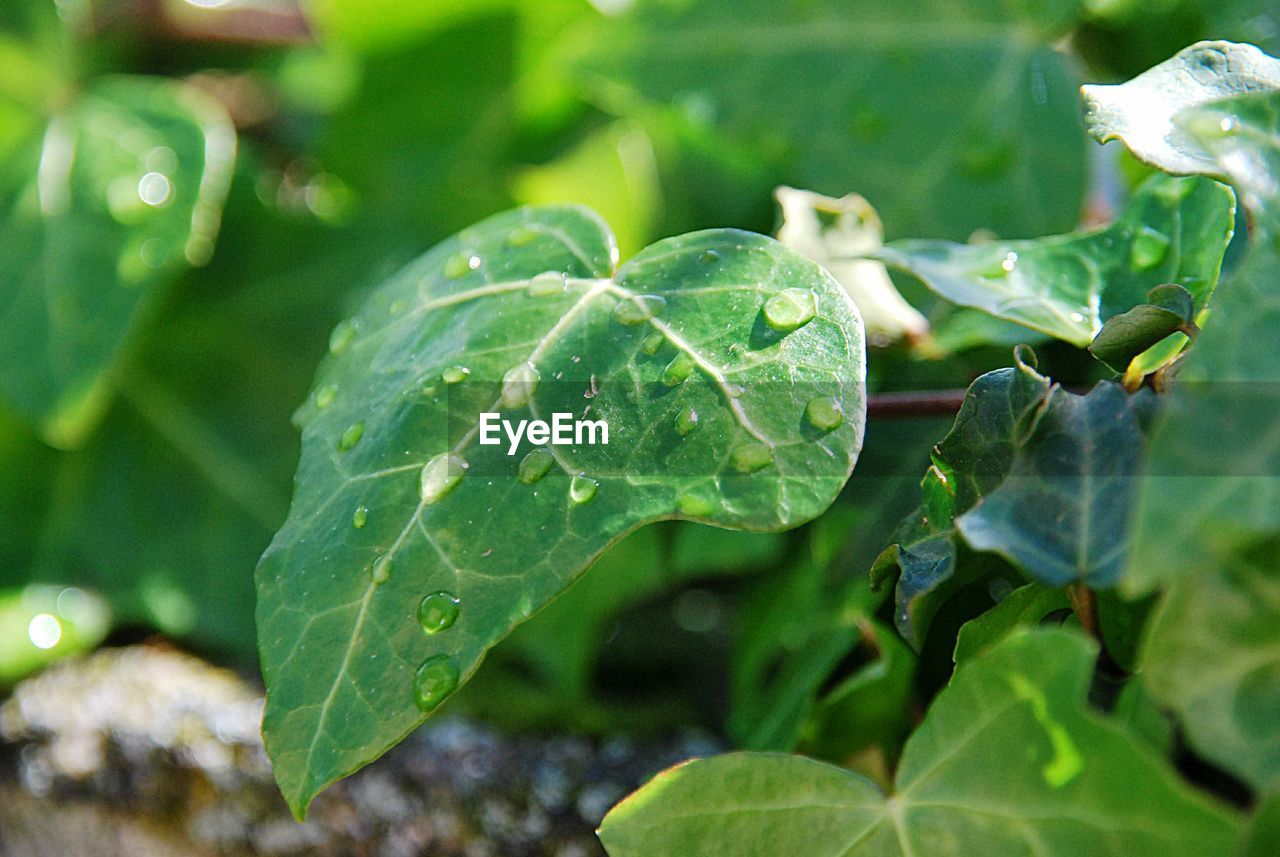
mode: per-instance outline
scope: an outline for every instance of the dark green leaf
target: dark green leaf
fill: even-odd
[[[1087,348],[1096,358],[1122,374],[1133,359],[1175,332],[1189,330],[1194,323],[1195,308],[1192,295],[1176,283],[1154,287],[1148,294],[1147,302],[1108,319]]]
[[[108,402],[113,371],[132,333],[139,328],[163,287],[187,266],[203,264],[210,257],[230,179],[235,147],[235,132],[221,107],[195,90],[167,81],[123,77],[100,80],[50,121],[41,141],[12,156],[8,168],[28,178],[25,184],[0,198],[4,220],[0,232],[0,364],[0,394],[15,411],[41,428],[50,441],[60,446],[77,444]]]
[[[895,3],[777,2],[770,0],[718,0],[694,3],[643,2],[585,32],[579,74],[608,109],[643,115],[654,105],[704,137],[723,160],[727,149],[754,172],[758,197],[771,190],[776,178],[832,196],[857,190],[879,210],[891,234],[962,238],[983,227],[1005,234],[1037,234],[1070,228],[1078,219],[1085,172],[1070,65],[1052,45],[1070,28],[1078,14],[1077,4],[1025,4],[1010,8],[975,0],[940,5],[916,0]]]
[[[1234,229],[1234,199],[1230,190],[1208,179],[1154,176],[1141,187],[1120,218],[1107,227],[1030,240],[967,244],[933,241],[895,241],[875,255],[887,263],[911,273],[947,300],[1010,320],[1082,347],[1089,345],[1108,319],[1143,303],[1149,290],[1163,283],[1177,283],[1193,294],[1197,309],[1202,308],[1216,285],[1223,255]]]
[[[259,635],[268,694],[264,731],[282,790],[298,815],[323,786],[371,761],[404,736],[476,669],[486,650],[571,582],[606,546],[643,523],[681,517],[746,529],[781,529],[810,519],[827,507],[847,478],[860,445],[864,413],[862,328],[847,296],[828,274],[769,238],[736,231],[701,232],[654,244],[616,271],[613,239],[595,217],[578,207],[521,209],[494,217],[443,243],[374,292],[357,315],[336,327],[311,400],[300,410],[303,450],[290,517],[259,565]],[[558,411],[609,420],[610,445],[578,444],[510,455],[505,445],[478,445],[479,412],[501,411],[505,419],[545,418]],[[457,599],[461,611],[450,629],[429,635],[414,616],[424,596],[439,591]],[[845,414],[839,427],[806,422],[807,403],[829,397]]]
[[[1015,589],[995,606],[978,617],[967,622],[961,627],[956,641],[954,660],[956,664],[967,662],[1018,630],[1038,625],[1049,614],[1065,609],[1070,609],[1070,602],[1064,590],[1046,587],[1037,583],[1030,583]]]
[[[1119,726],[1088,710],[1085,700],[1096,652],[1082,636],[1064,631],[1040,631],[1014,636],[958,670],[951,685],[936,698],[923,723],[906,743],[892,795],[886,798],[874,784],[845,770],[798,757],[743,753],[694,761],[666,771],[616,807],[605,818],[599,834],[611,857],[804,854],[812,857],[874,855],[1072,854],[1169,857],[1231,853],[1241,819],[1192,792],[1170,766]]]

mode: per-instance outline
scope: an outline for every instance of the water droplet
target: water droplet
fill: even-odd
[[[1009,251],[1001,262],[1000,267],[1004,272],[1009,273],[1015,269],[1018,259],[1018,254],[1013,251]]]
[[[159,172],[148,172],[142,176],[138,183],[137,192],[140,199],[146,204],[153,207],[159,207],[168,202],[171,196],[172,186],[167,176]]]
[[[1163,233],[1150,227],[1144,227],[1134,236],[1131,248],[1130,260],[1133,267],[1139,270],[1148,270],[1160,264],[1167,255],[1170,244],[1170,238]]]
[[[339,355],[343,353],[351,343],[357,331],[357,324],[354,319],[348,319],[339,323],[332,332],[329,341],[329,349],[332,354]]]
[[[364,421],[359,421],[348,427],[340,436],[337,449],[341,452],[346,452],[353,448],[360,440],[364,431]]]
[[[509,246],[516,247],[526,246],[536,240],[538,233],[534,230],[524,226],[513,229],[507,236],[506,241]]]
[[[594,480],[583,475],[576,475],[570,480],[569,495],[572,502],[580,505],[590,502],[596,495],[598,488],[598,483]]]
[[[676,500],[677,509],[681,514],[694,517],[708,517],[714,512],[714,507],[709,499],[690,490],[680,495]]]
[[[820,397],[810,400],[807,404],[805,410],[805,418],[813,427],[825,432],[838,428],[843,423],[843,414],[840,402],[836,398],[826,397]]]
[[[660,333],[653,333],[648,336],[641,342],[640,349],[642,352],[650,356],[656,355],[665,342],[665,337]]]
[[[375,560],[370,569],[370,574],[372,581],[375,585],[382,585],[389,579],[393,570],[393,557],[389,554],[384,554]]]
[[[681,351],[665,368],[660,379],[663,384],[669,387],[677,386],[687,380],[693,372],[695,365],[691,358]]]
[[[419,604],[417,615],[424,631],[428,634],[434,634],[448,629],[454,624],[460,612],[459,606],[460,600],[450,592],[444,591],[439,591],[424,597]]]
[[[537,387],[540,376],[539,370],[531,364],[526,362],[513,367],[504,374],[500,399],[501,406],[510,409],[521,407],[528,403]]]
[[[456,384],[465,381],[470,374],[470,370],[466,367],[459,365],[455,365],[447,368],[441,373],[441,377],[444,382],[448,384]]]
[[[368,516],[368,508],[362,505],[357,507],[354,511],[352,519],[352,526],[358,529],[362,528],[366,525]]]
[[[762,443],[749,443],[735,449],[732,454],[732,462],[736,470],[742,473],[751,473],[762,469],[770,464],[773,459],[772,449],[767,445]]]
[[[414,685],[414,701],[421,711],[428,712],[434,709],[451,693],[456,689],[459,679],[458,669],[446,655],[438,655],[427,659],[419,668],[415,676]]]
[[[529,281],[528,290],[529,296],[540,297],[563,293],[567,287],[567,278],[562,272],[548,271],[535,276]]]
[[[612,312],[612,317],[614,321],[627,326],[635,326],[662,315],[666,307],[666,299],[659,295],[641,294],[628,296],[617,303]]]
[[[450,492],[460,481],[468,466],[465,460],[453,453],[440,453],[430,459],[423,467],[420,474],[420,497],[423,505],[429,505],[438,501]]]
[[[554,455],[543,446],[533,450],[524,457],[518,465],[517,474],[519,481],[525,484],[533,484],[543,478],[551,468],[554,462]]]
[[[336,386],[331,384],[321,388],[315,395],[315,402],[318,409],[327,409],[333,402],[336,396],[337,389]]]
[[[1081,323],[1085,321],[1085,317],[1082,313],[1078,312],[1071,312],[1070,315],[1071,320],[1076,323]]]
[[[443,272],[447,279],[457,279],[480,267],[481,261],[478,256],[464,253],[457,253],[449,258],[445,263]]]
[[[1230,134],[1235,132],[1239,126],[1239,121],[1237,117],[1233,115],[1224,117],[1218,123],[1219,130],[1224,134]]]
[[[699,261],[705,264],[711,264],[719,261],[720,255],[715,249],[708,249],[699,255]]]
[[[692,432],[698,426],[700,418],[698,413],[693,407],[686,407],[677,414],[675,421],[675,429],[678,435],[685,436]]]
[[[763,307],[764,319],[771,328],[781,332],[789,332],[804,326],[816,316],[816,297],[813,292],[806,289],[790,288],[768,299]]]

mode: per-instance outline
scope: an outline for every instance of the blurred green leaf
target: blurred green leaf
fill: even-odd
[[[1085,700],[1096,650],[1080,635],[1064,631],[1037,631],[1014,636],[959,669],[907,743],[889,797],[857,774],[799,757],[756,753],[737,753],[689,762],[664,772],[609,812],[599,834],[611,857],[693,857],[724,854],[887,855],[962,855],[1037,851],[1056,854],[1195,855],[1229,853],[1241,828],[1240,818],[1189,789],[1170,766],[1135,741],[1123,727],[1088,710]]]
[[[890,234],[964,238],[979,227],[1017,236],[1070,229],[1078,220],[1084,182],[1084,155],[1070,63],[1051,46],[1072,26],[1079,10],[1075,3],[1034,3],[1012,8],[977,0],[940,5],[916,0],[897,3],[747,0],[677,3],[645,0],[583,32],[574,66],[587,89],[607,108],[624,115],[667,114],[708,137],[719,154],[757,162],[757,177],[747,179],[760,197],[782,182],[833,196],[856,190],[878,208]]]
[[[22,185],[3,199],[3,226],[0,230],[0,360],[7,368],[0,376],[0,394],[15,411],[40,426],[50,442],[64,447],[78,444],[109,401],[113,372],[130,340],[149,316],[162,289],[184,268],[209,261],[230,179],[235,147],[235,132],[221,107],[192,89],[164,80],[120,77],[100,80],[51,120],[40,142],[12,158],[6,169],[23,177]]]
[[[1107,227],[1031,240],[964,245],[932,241],[901,241],[874,254],[889,264],[911,273],[947,300],[1018,323],[1082,347],[1090,344],[1107,320],[1142,303],[1150,289],[1164,283],[1177,282],[1194,296],[1197,309],[1204,307],[1217,281],[1223,256],[1234,229],[1234,197],[1229,189],[1207,179],[1154,176],[1139,190],[1121,217]]]
[[[475,670],[486,650],[566,586],[611,542],[646,522],[677,517],[760,531],[797,525],[824,511],[848,478],[862,437],[864,356],[856,310],[829,274],[771,239],[726,229],[660,241],[615,271],[617,247],[599,219],[579,207],[525,208],[490,218],[439,245],[375,291],[357,315],[335,328],[310,401],[299,413],[304,445],[290,516],[259,564],[259,637],[268,694],[264,731],[282,790],[299,816],[322,787],[369,762],[407,734]],[[566,412],[611,422],[611,444],[518,450],[476,444],[479,412],[500,412],[508,419]],[[461,606],[455,628],[437,636],[413,618],[421,600],[434,591]]]

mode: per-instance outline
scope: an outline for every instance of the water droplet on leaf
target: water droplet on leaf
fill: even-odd
[[[375,585],[382,585],[389,579],[393,570],[393,557],[389,554],[384,554],[376,559],[372,565],[370,570],[370,574],[372,581]]]
[[[1134,237],[1131,247],[1130,260],[1133,267],[1139,270],[1148,270],[1160,264],[1167,255],[1170,244],[1170,238],[1163,233],[1150,227],[1143,227]]]
[[[339,355],[343,353],[351,343],[357,331],[357,323],[352,319],[348,319],[339,323],[332,331],[329,342],[329,349],[332,354]]]
[[[531,364],[526,362],[513,367],[504,374],[500,399],[501,405],[507,409],[522,407],[528,403],[536,389],[540,376],[539,370]]]
[[[788,332],[798,329],[811,321],[816,315],[816,297],[813,292],[805,289],[791,288],[769,298],[763,307],[764,319],[772,329],[782,332]]]
[[[694,363],[688,355],[682,352],[671,361],[664,370],[661,377],[661,382],[668,387],[678,386],[690,377],[695,367]]]
[[[999,265],[1005,273],[1011,273],[1015,268],[1019,257],[1017,253],[1012,251],[1009,251]]]
[[[467,469],[467,462],[458,455],[451,453],[440,453],[430,459],[423,467],[420,474],[420,498],[423,505],[429,505],[438,501],[450,492],[459,482]]]
[[[675,421],[675,429],[678,435],[682,436],[686,436],[698,426],[700,418],[698,413],[693,407],[684,407],[677,415]]]
[[[714,507],[709,499],[691,491],[682,494],[678,497],[676,503],[677,509],[681,514],[694,517],[707,517],[714,513]]]
[[[315,401],[317,408],[322,409],[328,408],[333,402],[336,396],[337,389],[335,385],[327,385],[316,392]]]
[[[732,461],[735,469],[742,473],[749,473],[757,471],[769,465],[773,459],[772,449],[767,445],[762,443],[749,443],[735,449],[732,454]]]
[[[480,267],[481,261],[478,256],[464,253],[457,253],[449,258],[444,265],[443,273],[447,279],[457,279]]]
[[[614,306],[612,317],[614,321],[627,326],[635,326],[662,315],[666,307],[666,299],[658,295],[642,294],[625,297]]]
[[[548,296],[564,292],[567,287],[567,278],[562,272],[548,271],[535,276],[529,281],[528,290],[529,296],[538,297]]]
[[[839,401],[830,397],[819,397],[811,400],[807,403],[805,411],[805,418],[813,427],[825,432],[834,430],[842,424],[843,414]]]
[[[428,634],[434,634],[448,629],[454,624],[460,612],[459,599],[451,593],[444,591],[439,591],[423,598],[419,605],[417,615],[424,631]]]
[[[358,529],[362,528],[366,525],[368,514],[368,508],[362,505],[357,507],[354,511],[352,519],[352,526]]]
[[[598,483],[591,478],[581,475],[575,475],[570,481],[569,495],[572,502],[580,505],[590,502],[596,495],[598,488]]]
[[[650,356],[656,355],[665,342],[665,337],[659,333],[653,333],[648,336],[641,342],[640,349],[642,352]]]
[[[711,264],[719,261],[720,255],[715,249],[708,249],[699,255],[699,261],[705,264]]]
[[[509,246],[516,247],[526,246],[536,240],[537,236],[537,232],[527,227],[516,227],[507,236],[506,241]]]
[[[521,460],[517,470],[517,477],[523,484],[533,484],[543,478],[554,464],[554,457],[548,449],[541,447],[531,451]]]
[[[338,443],[338,451],[345,452],[353,448],[360,440],[363,434],[365,425],[363,421],[360,421],[351,425],[340,435]]]
[[[459,365],[447,367],[441,374],[441,379],[448,384],[456,384],[466,380],[470,373],[469,368]]]
[[[457,668],[446,655],[438,655],[427,659],[419,668],[415,676],[414,685],[414,700],[418,708],[424,712],[432,711],[451,693],[457,688],[460,676]]]

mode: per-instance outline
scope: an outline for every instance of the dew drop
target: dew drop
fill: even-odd
[[[389,554],[384,554],[375,560],[370,569],[370,574],[372,581],[375,585],[382,585],[389,579],[393,570],[393,557]]]
[[[816,297],[812,291],[798,288],[789,288],[768,299],[763,308],[764,319],[772,329],[782,332],[788,332],[798,329],[811,321],[816,315]]]
[[[663,384],[669,387],[675,387],[687,380],[691,375],[695,367],[694,363],[688,355],[681,352],[665,368],[660,379]]]
[[[644,353],[650,356],[656,355],[665,342],[665,337],[659,333],[653,333],[643,339],[640,346],[640,350]]]
[[[1018,254],[1013,251],[1009,251],[999,265],[1005,273],[1010,273],[1015,269],[1018,259]]]
[[[465,381],[470,374],[470,370],[466,367],[459,365],[455,365],[447,368],[441,373],[442,380],[447,384],[456,384]]]
[[[451,693],[456,689],[459,679],[458,669],[446,655],[438,655],[427,659],[418,669],[414,681],[414,700],[418,708],[424,712],[432,711]]]
[[[675,429],[678,435],[685,436],[692,432],[698,426],[700,419],[698,412],[693,407],[684,407],[677,415],[675,421]]]
[[[569,497],[574,504],[582,505],[591,501],[596,495],[598,488],[598,481],[582,475],[575,475],[571,480],[569,490]]]
[[[437,454],[425,463],[420,474],[420,498],[423,505],[429,505],[438,501],[450,492],[460,481],[468,466],[465,460],[458,455],[448,452]]]
[[[362,505],[357,507],[354,511],[352,519],[352,526],[357,529],[363,528],[366,525],[368,516],[368,508]]]
[[[825,432],[831,431],[839,427],[843,421],[843,414],[841,404],[837,399],[829,397],[817,397],[808,402],[805,409],[805,418],[813,427]]]
[[[522,459],[517,468],[517,479],[524,484],[534,484],[543,478],[551,468],[554,462],[554,455],[543,446],[533,450]]]
[[[443,272],[447,279],[457,279],[480,267],[481,261],[478,256],[464,253],[457,253],[449,258],[445,263]]]
[[[708,249],[699,255],[699,261],[705,264],[711,264],[719,261],[720,255],[715,249]]]
[[[769,465],[773,461],[772,449],[764,443],[749,443],[735,449],[732,454],[732,462],[736,470],[742,473],[750,473],[755,472]]]
[[[333,402],[336,396],[337,390],[336,385],[328,385],[318,390],[315,396],[315,403],[318,408],[323,410],[329,407]]]
[[[1170,238],[1163,233],[1150,227],[1143,227],[1134,237],[1131,247],[1130,260],[1133,267],[1139,270],[1148,270],[1160,264],[1167,255],[1170,244]]]
[[[714,507],[709,499],[691,491],[682,494],[677,498],[676,505],[679,512],[684,515],[698,517],[710,516],[714,511]]]
[[[628,296],[617,303],[612,312],[613,320],[623,325],[630,326],[635,326],[662,315],[666,307],[666,299],[659,295],[641,294]]]
[[[357,331],[357,323],[352,319],[348,319],[339,323],[332,332],[329,341],[329,351],[335,355],[340,355],[349,347]]]
[[[535,276],[529,281],[528,290],[529,295],[535,297],[543,297],[563,293],[567,287],[567,278],[562,272],[548,271]]]
[[[516,227],[506,236],[506,241],[509,246],[516,247],[526,246],[532,243],[537,237],[537,232],[527,227]]]
[[[363,434],[365,425],[362,420],[351,425],[340,435],[338,443],[338,450],[341,452],[346,452],[353,448],[360,440]]]
[[[460,600],[450,592],[444,591],[438,591],[423,598],[419,605],[417,613],[419,621],[425,633],[434,634],[448,629],[454,624],[460,613]]]
[[[540,374],[536,367],[527,362],[518,365],[507,371],[503,376],[500,402],[503,407],[510,409],[524,406],[530,401],[540,378]]]

